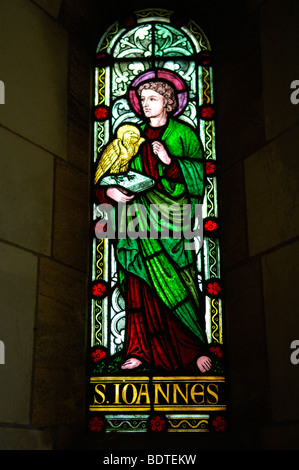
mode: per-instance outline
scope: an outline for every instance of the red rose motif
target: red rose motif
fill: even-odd
[[[206,162],[206,172],[207,174],[211,174],[215,173],[216,169],[216,167],[214,163],[210,162]]]
[[[99,54],[96,56],[97,60],[102,60],[107,58],[107,55],[104,53],[100,54]]]
[[[221,288],[218,282],[212,282],[208,284],[207,288],[208,292],[212,295],[218,295],[218,294],[221,290]]]
[[[134,25],[135,21],[134,17],[132,16],[131,16],[127,18],[123,21],[124,26],[128,27],[128,28]]]
[[[102,233],[107,232],[107,223],[104,221],[98,221],[95,226],[95,234],[97,238],[102,238],[101,235]]]
[[[165,427],[166,424],[165,419],[159,416],[155,416],[157,417],[153,417],[150,421],[150,427],[152,431],[158,432],[162,431]]]
[[[93,285],[92,290],[92,294],[97,297],[101,297],[105,294],[107,290],[106,285],[101,282],[98,283]]]
[[[219,357],[219,358],[223,356],[223,354],[220,347],[216,346],[217,347],[211,347],[210,350],[212,353]]]
[[[105,358],[106,354],[107,353],[103,350],[101,349],[97,349],[93,351],[91,355],[92,358],[94,363],[95,363],[104,358]]]
[[[210,231],[216,230],[218,227],[217,223],[214,221],[210,220],[206,222],[204,226],[205,230]]]
[[[215,112],[213,108],[210,106],[206,106],[202,108],[201,113],[202,117],[207,119],[211,119],[213,116]]]
[[[96,417],[89,419],[89,427],[91,431],[98,432],[102,431],[104,426],[104,422],[102,418]]]
[[[217,432],[222,431],[224,431],[226,429],[227,423],[225,418],[218,416],[212,421],[212,424]]]
[[[101,120],[103,120],[107,118],[108,116],[108,112],[107,108],[103,107],[97,107],[94,112],[96,119]]]
[[[201,63],[205,66],[210,65],[211,61],[211,57],[209,52],[202,51],[200,54]]]

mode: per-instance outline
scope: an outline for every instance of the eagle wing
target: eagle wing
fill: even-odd
[[[121,152],[120,143],[120,139],[117,138],[107,145],[102,154],[98,163],[97,170],[96,170],[94,183],[96,184],[99,180],[112,166],[115,163],[119,156]]]
[[[119,166],[119,172],[124,172],[128,170],[129,165],[130,161],[138,152],[140,145],[146,140],[143,138],[139,138],[139,139],[136,143],[132,143],[126,148],[126,152],[123,152],[122,158],[120,159]]]

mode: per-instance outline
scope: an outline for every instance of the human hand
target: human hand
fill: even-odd
[[[157,141],[154,141],[152,144],[154,154],[156,154],[161,161],[167,165],[168,165],[171,163],[171,159],[169,156],[167,151],[162,143]]]
[[[106,192],[107,196],[117,202],[124,202],[122,203],[128,202],[134,198],[134,195],[128,196],[117,188],[111,187],[113,188],[108,188]]]

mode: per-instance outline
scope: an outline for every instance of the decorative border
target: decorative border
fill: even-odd
[[[129,432],[134,433],[145,432],[157,434],[168,432],[224,432],[228,430],[228,424],[227,417],[225,412],[199,415],[183,415],[155,414],[151,415],[147,414],[138,415],[134,414],[134,416],[130,415],[96,414],[92,415],[88,420],[88,426],[89,432],[93,434],[115,432]]]

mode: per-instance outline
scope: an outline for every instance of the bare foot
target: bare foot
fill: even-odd
[[[206,372],[210,370],[212,366],[212,362],[210,358],[206,356],[200,356],[197,360],[197,366],[202,373]]]
[[[135,358],[130,358],[121,365],[121,369],[134,369],[138,367],[142,363],[139,359]]]

